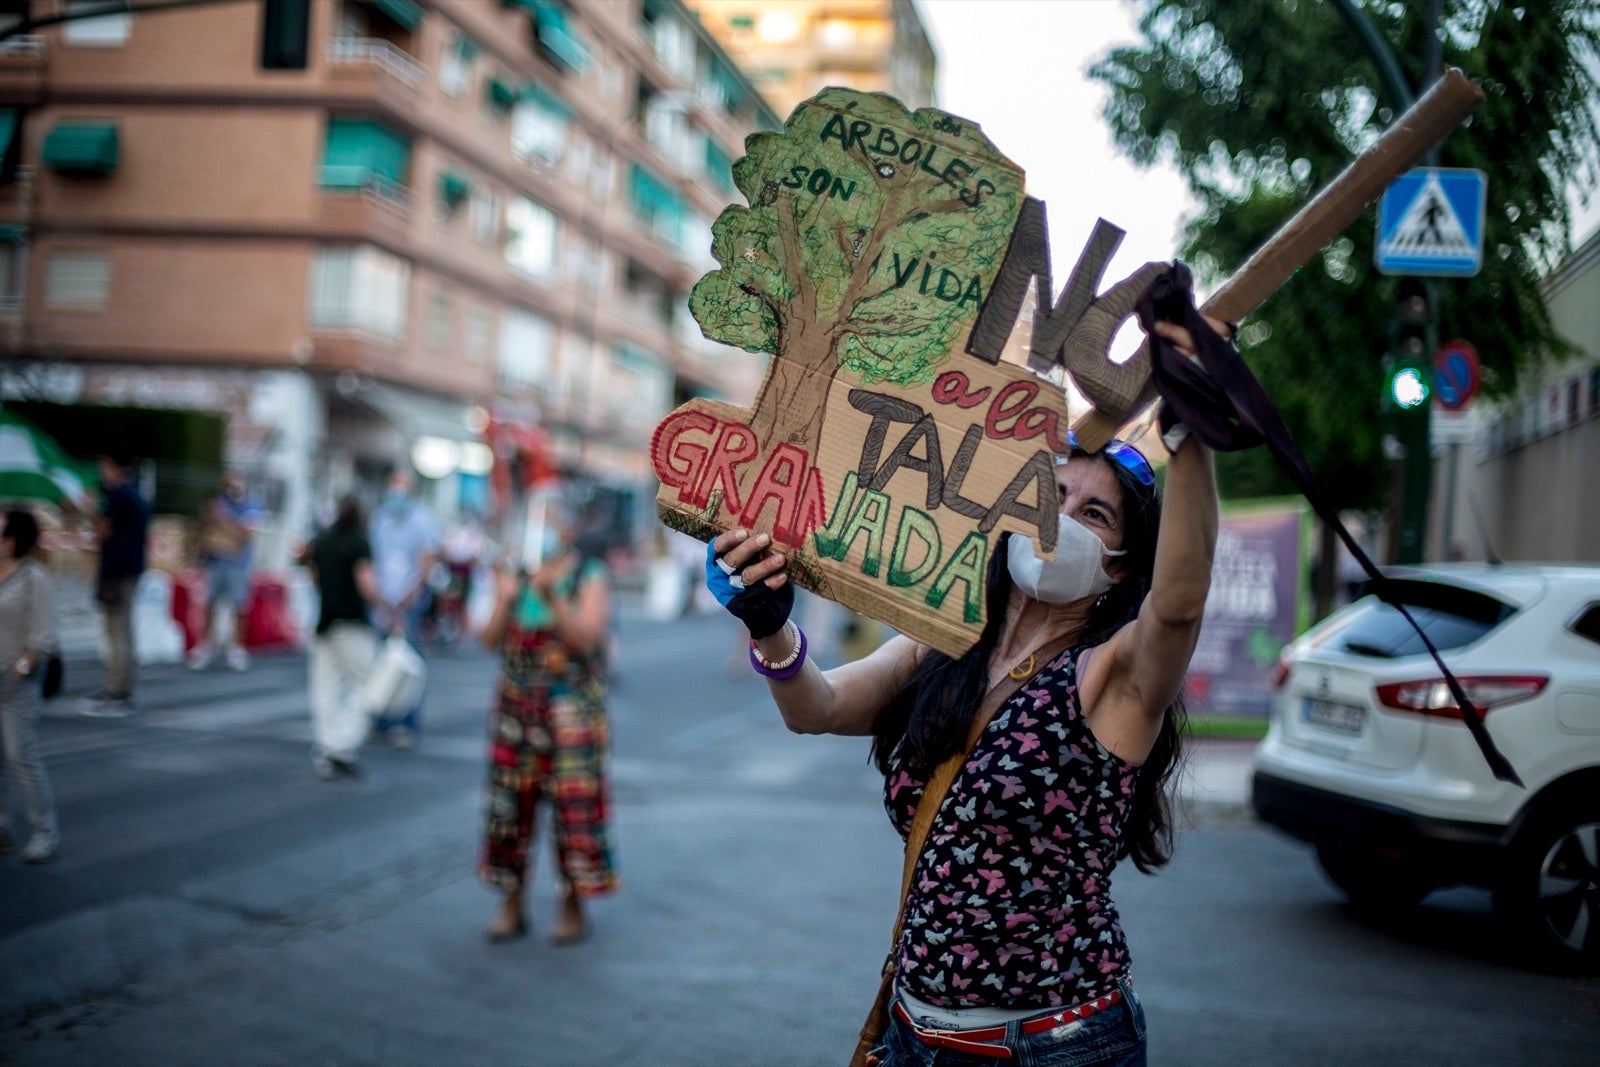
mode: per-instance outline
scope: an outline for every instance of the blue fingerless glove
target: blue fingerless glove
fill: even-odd
[[[760,639],[776,633],[783,628],[793,610],[794,594],[792,582],[786,582],[776,590],[769,588],[763,581],[747,587],[740,575],[716,553],[714,543],[708,543],[705,568],[707,586],[718,601],[746,626],[752,638]]]

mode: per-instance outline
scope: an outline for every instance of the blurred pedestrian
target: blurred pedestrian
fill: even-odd
[[[422,625],[429,608],[428,576],[439,555],[439,526],[428,509],[412,497],[416,482],[410,472],[402,468],[391,473],[384,498],[370,520],[370,543],[378,591],[383,603],[378,624],[385,634],[400,634],[419,654],[422,650]],[[397,748],[410,748],[416,743],[423,692],[419,692],[410,709],[395,715],[383,715],[374,721],[374,730]]]
[[[226,471],[219,492],[205,502],[200,519],[199,545],[207,580],[207,633],[192,652],[188,665],[195,670],[205,669],[220,651],[230,669],[243,672],[249,665],[249,656],[238,640],[239,618],[248,605],[255,535],[263,510],[248,494],[243,476],[236,471]]]
[[[537,569],[514,568],[498,573],[496,606],[482,636],[486,646],[499,652],[502,660],[496,707],[491,714],[491,745],[484,848],[479,873],[503,895],[497,915],[486,931],[490,940],[505,940],[525,934],[524,896],[537,812],[543,798],[553,805],[552,836],[563,882],[559,912],[550,937],[555,944],[573,944],[589,933],[583,900],[613,891],[617,885],[609,834],[608,727],[605,706],[604,660],[610,599],[604,563],[581,557],[575,546],[576,530],[561,508],[551,508],[546,520]]]
[[[81,703],[79,713],[90,717],[121,718],[134,711],[133,697],[136,675],[136,664],[132,625],[134,597],[146,563],[146,545],[149,511],[133,482],[134,462],[128,455],[112,455],[99,460],[102,494],[100,513],[95,522],[99,553],[95,596],[102,609],[106,643],[106,673],[100,692]]]
[[[0,745],[4,758],[0,779],[0,852],[12,851],[6,776],[16,780],[23,796],[32,835],[21,856],[28,863],[45,863],[57,857],[60,842],[52,793],[39,748],[36,725],[42,707],[41,680],[46,661],[56,650],[54,594],[47,570],[34,555],[40,532],[32,514],[22,510],[7,511],[0,534]]]
[[[751,666],[765,677],[785,724],[794,732],[870,736],[890,822],[905,841],[901,908],[879,996],[852,1061],[894,1067],[942,1061],[1129,1065],[1146,1063],[1144,1015],[1130,979],[1130,954],[1110,888],[1113,868],[1125,855],[1147,874],[1170,860],[1172,841],[1171,779],[1180,757],[1184,717],[1180,691],[1200,629],[1219,524],[1212,454],[1180,425],[1169,431],[1165,508],[1149,461],[1129,443],[1115,440],[1093,453],[1076,446],[1055,468],[1059,500],[1053,557],[1044,561],[1028,536],[999,537],[986,575],[986,624],[974,647],[955,658],[899,635],[865,658],[824,673],[809,659],[805,635],[788,619],[794,602],[783,555],[765,534],[734,530],[716,537],[707,552],[706,583],[749,631]],[[1196,345],[1223,346],[1214,324],[1198,339],[1185,327],[1157,321],[1151,341],[1190,357]]]
[[[359,775],[358,753],[370,725],[360,694],[376,658],[377,640],[369,621],[369,611],[380,604],[362,508],[356,496],[343,497],[334,521],[305,548],[302,559],[310,571],[320,597],[319,617],[309,652],[309,684],[313,734],[312,761],[315,774],[324,780]]]

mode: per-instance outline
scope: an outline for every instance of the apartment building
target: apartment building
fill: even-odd
[[[70,22],[0,41],[0,400],[47,424],[67,448],[87,455],[116,446],[153,458],[157,509],[183,513],[225,462],[245,470],[272,510],[267,557],[273,564],[339,492],[374,485],[391,464],[412,463],[439,511],[504,508],[535,472],[554,467],[599,489],[620,528],[645,528],[654,491],[646,450],[652,426],[676,403],[699,394],[748,403],[762,374],[759,359],[706,341],[687,312],[687,290],[709,268],[710,222],[735,197],[728,168],[747,134],[779,119],[680,0],[312,0],[305,69],[263,69],[263,4],[243,1]],[[100,0],[32,0],[33,16],[104,8]]]
[[[786,117],[796,105],[831,84],[887,93],[913,108],[936,105],[937,58],[914,0],[685,0],[780,114]]]

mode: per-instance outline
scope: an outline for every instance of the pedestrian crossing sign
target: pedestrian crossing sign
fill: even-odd
[[[1375,261],[1378,270],[1383,274],[1469,277],[1477,274],[1481,266],[1487,177],[1482,170],[1422,167],[1414,169],[1391,184],[1380,201]]]

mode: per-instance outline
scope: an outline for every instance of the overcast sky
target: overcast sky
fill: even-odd
[[[998,148],[1026,170],[1028,191],[1048,204],[1055,285],[1059,289],[1086,240],[1096,217],[1101,215],[1128,233],[1105,275],[1106,284],[1122,278],[1145,261],[1170,259],[1177,253],[1181,220],[1195,208],[1174,168],[1137,169],[1113,147],[1101,110],[1107,93],[1085,75],[1089,65],[1112,46],[1136,40],[1134,6],[1124,0],[918,0],[938,53],[940,107],[979,124]],[[1600,224],[1600,196],[1574,216],[1574,248]],[[1494,197],[1494,175],[1490,173],[1489,196]]]

